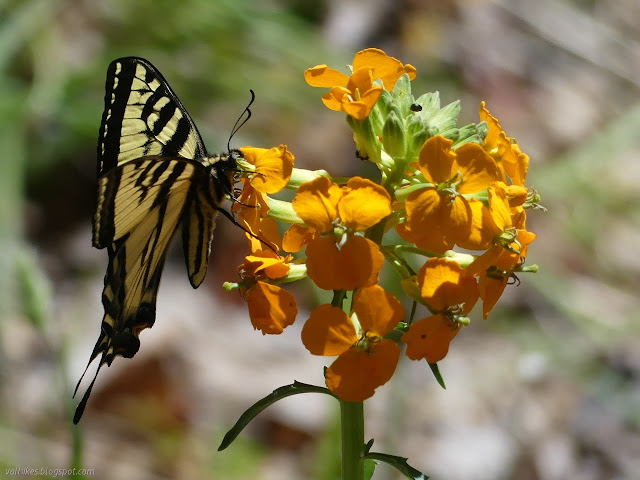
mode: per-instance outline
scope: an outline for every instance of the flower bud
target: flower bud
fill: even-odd
[[[427,139],[431,137],[430,132],[425,128],[411,136],[408,141],[407,156],[409,158],[417,158],[422,147],[427,140]]]
[[[455,144],[459,138],[460,134],[460,130],[457,128],[452,128],[447,130],[439,132],[438,136],[439,135],[445,138],[452,140]]]
[[[470,124],[460,128],[457,140],[454,140],[454,144],[455,148],[456,148],[466,143],[475,143],[481,145],[483,144],[484,138],[486,135],[486,129],[483,135],[482,129],[479,128],[481,124]]]
[[[378,108],[383,118],[389,114],[393,100],[392,94],[385,90],[383,90],[376,104],[376,108]]]
[[[405,119],[406,127],[406,133],[408,136],[412,136],[416,134],[425,130],[427,126],[422,112],[417,112],[409,114]]]
[[[383,127],[382,134],[382,141],[385,151],[392,157],[404,157],[406,153],[406,142],[403,122],[393,109],[388,116]]]
[[[357,150],[361,158],[367,159],[377,164],[380,164],[380,152],[381,148],[380,141],[375,132],[373,123],[372,123],[371,115],[363,120],[358,120],[350,116],[347,116],[347,122],[353,133]],[[380,132],[381,130],[382,124],[380,124]]]

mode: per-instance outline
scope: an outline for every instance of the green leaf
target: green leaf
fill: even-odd
[[[278,388],[268,395],[257,402],[244,412],[233,427],[226,433],[217,451],[225,450],[237,437],[246,426],[260,413],[272,404],[281,399],[294,395],[305,393],[323,393],[329,395],[334,396],[327,388],[310,385],[294,381],[293,384],[284,386]]]
[[[439,370],[437,363],[429,363],[429,365],[437,381],[443,389],[447,389],[443,378]]]
[[[365,476],[365,480],[371,480],[375,471],[375,469],[378,463],[377,461],[370,459],[366,459],[365,461],[364,470]]]
[[[380,461],[388,464],[395,468],[408,478],[414,480],[427,480],[429,477],[407,464],[407,458],[376,452],[370,452],[370,448],[372,447],[374,441],[372,438],[365,446],[364,458],[367,460]],[[366,462],[366,464],[371,462]]]

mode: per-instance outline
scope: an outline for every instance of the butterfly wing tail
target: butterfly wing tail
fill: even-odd
[[[88,388],[85,392],[83,396],[76,409],[73,419],[73,423],[77,425],[79,422],[84,412],[88,399],[90,395],[100,369],[104,363],[102,360],[96,372],[92,381]],[[84,372],[74,392],[74,398],[77,391],[81,381],[84,376]],[[86,368],[85,371],[86,374]]]

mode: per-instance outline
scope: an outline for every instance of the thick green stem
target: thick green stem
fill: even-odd
[[[340,401],[341,409],[342,458],[342,480],[364,480],[364,461],[363,457],[364,435],[364,420],[363,403]]]

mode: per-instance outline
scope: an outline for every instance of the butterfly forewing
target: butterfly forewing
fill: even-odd
[[[106,84],[105,103],[98,143],[98,175],[102,175],[119,164],[145,156],[156,155],[167,157],[200,158],[207,156],[204,145],[193,121],[176,95],[157,69],[144,59],[133,57],[114,60],[108,68]]]

